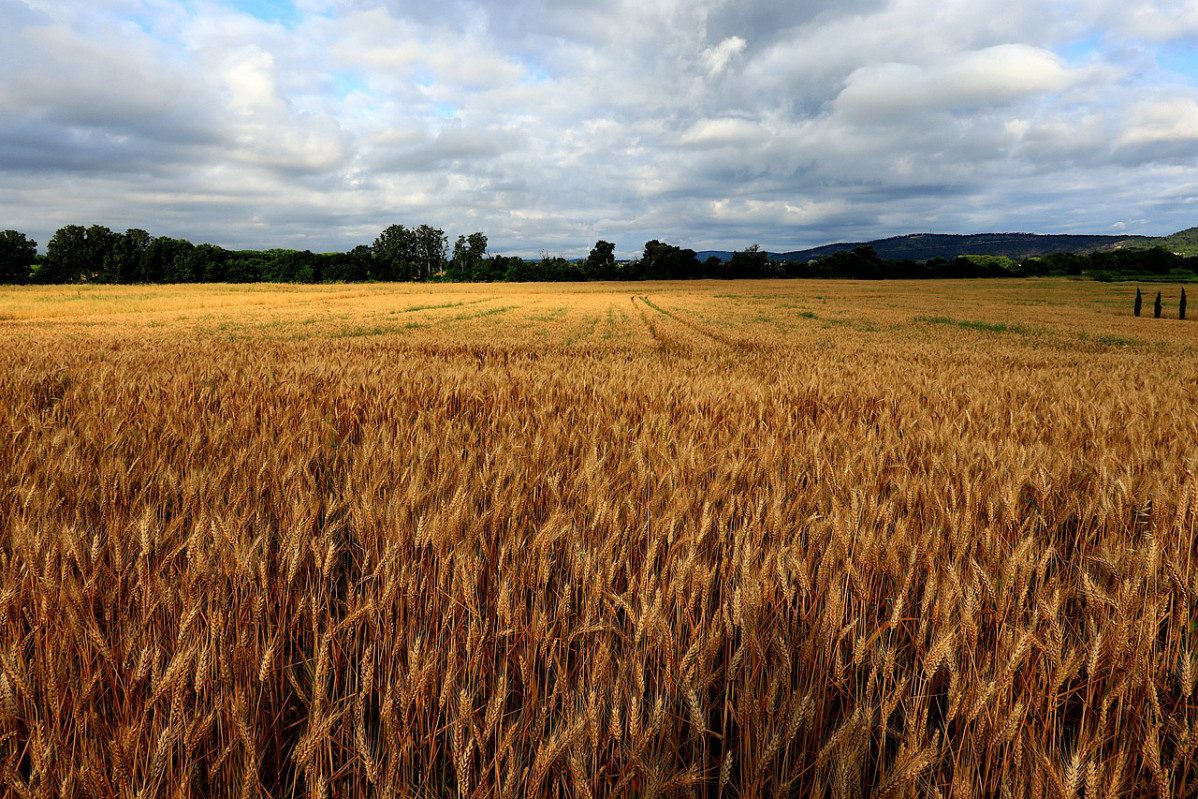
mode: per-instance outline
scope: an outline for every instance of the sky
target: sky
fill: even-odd
[[[652,238],[700,250],[760,246],[775,251],[912,233],[1035,232],[1163,235],[1198,224],[1198,0],[438,0],[0,0],[0,229],[17,229],[45,244],[62,224],[99,224],[239,248],[290,247],[328,253],[370,243],[388,224],[432,224],[450,236],[484,231],[494,253],[580,257],[602,238],[630,257]]]

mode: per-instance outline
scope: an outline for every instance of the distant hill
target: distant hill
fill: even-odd
[[[1138,238],[1128,243],[1127,247],[1142,248],[1160,246],[1171,252],[1185,256],[1198,256],[1198,227],[1193,227],[1167,236],[1154,238]]]
[[[926,261],[937,257],[950,259],[963,255],[1005,256],[1017,260],[1057,253],[1083,254],[1121,249],[1145,249],[1159,246],[1182,256],[1198,256],[1198,226],[1163,237],[1095,235],[1051,235],[1020,233],[994,233],[961,235],[939,234],[911,234],[864,242],[845,242],[783,253],[767,253],[772,260],[804,262],[868,244],[885,260],[897,261],[901,260]],[[727,262],[733,255],[732,251],[707,250],[697,253],[699,260],[704,261],[713,256]]]
[[[734,251],[724,251],[705,250],[696,253],[697,258],[702,262],[707,260],[712,256],[716,257],[725,262],[731,259]],[[777,254],[769,253],[770,257],[776,260],[780,258]]]
[[[779,260],[805,261],[826,256],[841,250],[849,250],[867,243],[885,260],[905,260],[924,261],[937,257],[950,259],[963,255],[1005,256],[1016,260],[1056,253],[1070,253],[1081,254],[1130,246],[1145,247],[1154,246],[1157,240],[1139,236],[1079,235],[1048,235],[1016,233],[962,235],[932,234],[913,234],[866,242],[832,244],[820,247],[784,253],[770,256]],[[1195,230],[1195,244],[1198,245],[1198,230]]]

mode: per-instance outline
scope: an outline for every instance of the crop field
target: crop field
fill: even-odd
[[[1135,286],[1060,280],[883,283],[802,281],[538,285],[30,287],[0,289],[0,796],[631,797],[1198,796],[1198,321],[1177,320],[1177,287],[1163,287],[1166,319],[1131,315]]]

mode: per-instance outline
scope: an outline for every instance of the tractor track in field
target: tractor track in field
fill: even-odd
[[[723,334],[711,331],[704,326],[675,311],[661,307],[655,303],[647,296],[639,296],[641,302],[661,315],[678,323],[715,342],[738,352],[756,351],[761,349],[761,345],[757,343],[734,338]]]
[[[648,330],[656,348],[663,353],[683,355],[689,355],[693,348],[687,343],[661,330],[645,309],[653,306],[646,301],[644,297],[633,295],[629,298],[642,322]]]

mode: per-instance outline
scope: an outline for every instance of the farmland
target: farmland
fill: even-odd
[[[1035,279],[978,283],[785,281],[496,286],[463,285],[27,287],[0,289],[0,785],[5,795],[318,796],[1186,796],[1198,790],[1198,322],[1176,320],[1176,290],[1165,286],[1166,319],[1134,318],[1127,286]]]

